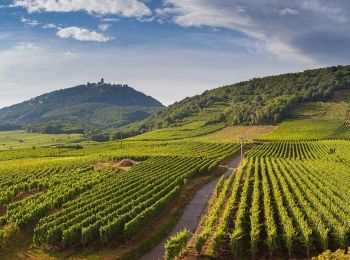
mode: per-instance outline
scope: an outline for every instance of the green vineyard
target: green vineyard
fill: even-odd
[[[86,245],[96,242],[107,244],[112,241],[124,240],[129,238],[139,231],[154,217],[178,195],[185,182],[194,176],[209,172],[216,168],[220,162],[238,151],[240,145],[191,142],[168,142],[149,143],[125,142],[122,149],[118,143],[105,144],[84,149],[84,157],[79,150],[62,150],[61,154],[65,157],[58,158],[52,157],[52,150],[37,149],[22,151],[25,155],[20,159],[21,153],[12,158],[7,160],[0,164],[0,234],[1,244],[5,244],[7,240],[17,232],[35,226],[33,241],[39,245],[43,244],[67,248],[73,245]],[[121,158],[132,158],[137,164],[127,171],[114,167],[97,168],[95,163],[117,161]],[[11,158],[12,152],[3,152],[6,157]]]
[[[295,140],[293,141],[308,140],[335,139],[350,140],[349,110],[350,112],[349,104],[344,102],[311,102],[302,104],[302,105],[290,112],[290,118],[284,121],[278,126],[276,130],[258,138],[262,140],[273,141],[279,140],[286,141]]]
[[[329,156],[329,152],[326,145],[322,143],[318,142],[310,141],[277,141],[275,142],[268,142],[249,151],[247,154],[248,157],[268,157],[290,159],[298,159],[303,160],[316,159],[320,159]]]
[[[350,244],[349,238],[350,232],[350,209],[349,205],[350,197],[350,170],[349,166],[350,162],[349,152],[345,153],[350,145],[345,141],[322,141],[318,142],[304,141],[290,141],[286,142],[278,141],[264,144],[253,149],[247,153],[247,158],[242,166],[227,179],[222,178],[217,186],[206,213],[202,218],[198,229],[194,236],[193,246],[199,255],[205,256],[233,258],[266,257],[309,257],[327,249],[347,248]],[[329,154],[329,149],[333,149],[341,155]]]

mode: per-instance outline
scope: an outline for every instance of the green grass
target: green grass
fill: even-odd
[[[57,144],[60,140],[61,144],[65,144],[79,142],[83,137],[79,134],[48,134],[28,133],[22,129],[17,131],[0,131],[0,150],[6,150],[27,148],[46,146]]]

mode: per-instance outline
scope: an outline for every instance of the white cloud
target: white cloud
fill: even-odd
[[[37,45],[31,42],[21,42],[19,43],[13,47],[14,50],[25,51],[31,51],[41,49]]]
[[[41,27],[44,29],[58,29],[59,27],[57,25],[50,23],[49,24],[45,24]]]
[[[46,29],[60,29],[60,27],[56,25],[51,23],[45,24],[42,23],[38,21],[33,19],[29,19],[22,17],[21,18],[21,22],[31,27],[33,27],[41,25],[41,28]]]
[[[100,30],[104,32],[108,30],[111,26],[111,24],[101,24],[98,26],[99,30]]]
[[[64,51],[55,51],[32,42],[21,42],[10,48],[6,49],[0,49],[0,58],[3,62],[0,65],[0,91],[2,94],[0,98],[0,107],[9,105],[37,95],[45,89],[43,82],[47,83],[49,89],[51,84],[48,79],[51,78],[59,78],[61,74],[63,67],[68,66],[72,59],[73,58],[62,55]],[[53,73],[55,69],[57,73]]]
[[[331,1],[321,0],[305,0],[300,2],[300,8],[307,11],[314,13],[317,13],[323,16],[324,18],[343,23],[347,22],[349,19],[349,15],[348,11],[350,6],[349,5],[349,1],[335,0]]]
[[[40,25],[40,21],[39,23],[37,20],[33,20],[22,17],[21,18],[21,22],[32,27]]]
[[[102,18],[101,21],[106,22],[117,22],[120,20],[117,18]]]
[[[283,8],[285,9],[281,9],[279,12],[279,14],[283,16],[288,15],[297,15],[298,13],[298,11],[294,9],[290,8]]]
[[[143,3],[137,0],[14,0],[13,6],[26,8],[30,13],[35,12],[70,12],[85,11],[92,14],[116,14],[121,15],[127,17],[138,17],[147,16],[152,14],[151,10]]]
[[[263,47],[263,50],[281,58],[286,61],[296,61],[300,62],[304,64],[313,64],[315,63],[313,59],[306,55],[305,55],[296,48],[293,46],[286,43],[281,40],[273,40],[275,41],[270,41],[265,43]]]
[[[106,42],[113,39],[107,36],[106,36],[101,33],[91,30],[74,26],[70,27],[60,28],[57,32],[57,36],[67,39],[67,38],[71,38],[75,39],[79,41],[89,41],[102,42]]]

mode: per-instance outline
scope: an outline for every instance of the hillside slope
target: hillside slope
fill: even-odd
[[[114,85],[102,83],[94,84],[89,83],[86,85],[80,85],[75,87],[59,90],[39,96],[24,102],[6,108],[0,109],[0,122],[3,124],[12,124],[24,126],[31,124],[36,124],[31,128],[38,128],[55,124],[88,125],[99,128],[119,127],[127,125],[133,122],[147,118],[150,114],[164,106],[160,102],[153,98],[135,90],[127,85]]]
[[[223,123],[227,125],[253,125],[277,123],[284,119],[290,110],[303,102],[312,101],[329,100],[333,95],[335,90],[350,88],[350,66],[339,66],[312,70],[308,70],[298,73],[293,73],[254,79],[222,87],[207,91],[200,95],[185,99],[157,112],[145,120],[137,123],[128,129],[122,130],[131,134],[141,133],[157,129],[184,125],[195,122],[202,122],[202,126]]]

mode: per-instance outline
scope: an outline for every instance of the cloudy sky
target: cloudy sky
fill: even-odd
[[[170,104],[185,97],[200,93],[207,89],[256,77],[325,66],[350,63],[350,1],[344,0],[159,0],[0,0],[0,107],[7,106],[52,90],[69,87],[88,82],[97,82],[103,76],[107,82],[127,84],[156,98],[165,104]]]

